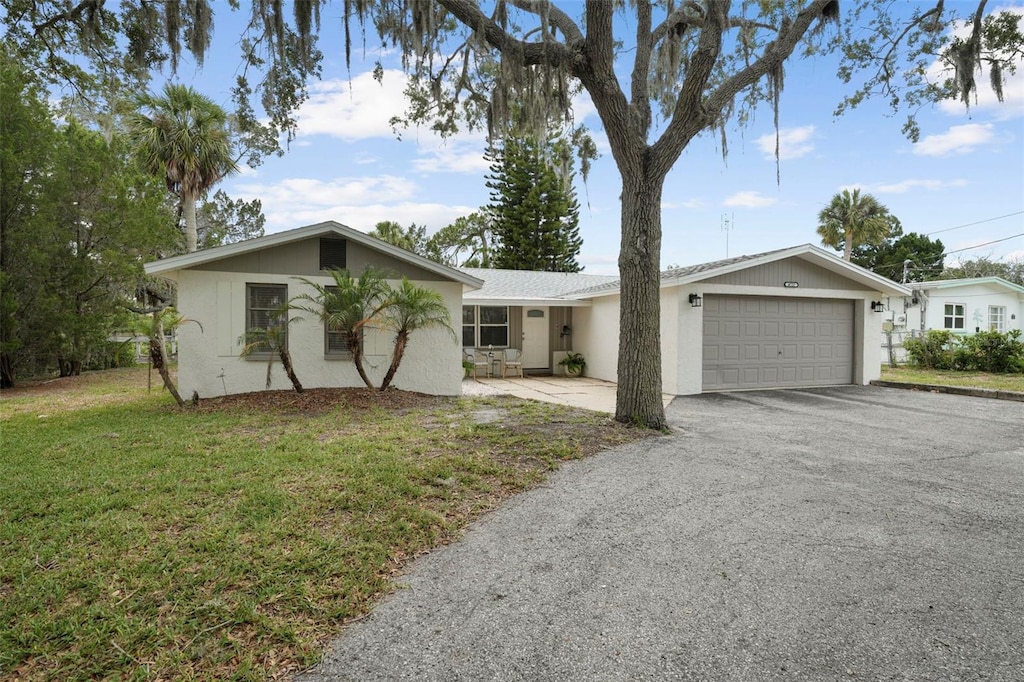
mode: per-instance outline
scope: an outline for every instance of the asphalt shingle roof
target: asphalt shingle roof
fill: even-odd
[[[611,275],[596,275],[590,274],[470,268],[459,268],[463,272],[484,281],[484,286],[480,289],[464,293],[465,300],[480,299],[554,299],[563,297],[566,293],[600,285],[605,283],[618,281],[618,277]]]

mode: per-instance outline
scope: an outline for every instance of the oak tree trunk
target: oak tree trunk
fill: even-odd
[[[616,420],[657,429],[665,428],[666,423],[662,399],[660,330],[660,260],[661,238],[661,199],[664,177],[642,165],[636,172],[624,172],[621,200],[621,242],[619,259],[620,285],[620,314],[618,360],[618,387],[616,401]]]

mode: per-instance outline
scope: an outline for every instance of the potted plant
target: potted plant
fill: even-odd
[[[583,356],[579,353],[570,351],[558,364],[563,367],[567,376],[572,377],[577,377],[581,375],[583,370],[586,366],[586,362]]]
[[[469,377],[474,370],[475,366],[473,362],[468,359],[464,358],[462,361],[462,365],[464,369],[464,377]]]

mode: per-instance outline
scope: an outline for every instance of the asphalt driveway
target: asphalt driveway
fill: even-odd
[[[545,487],[519,497],[472,528],[463,541],[421,559],[403,579],[406,587],[344,633],[321,667],[302,680],[1024,680],[1024,403],[873,387],[724,394],[675,399],[668,408],[675,434],[621,448],[562,468]]]

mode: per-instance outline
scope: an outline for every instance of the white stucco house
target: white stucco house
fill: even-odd
[[[892,360],[903,363],[907,358],[902,341],[908,337],[919,336],[930,330],[947,330],[959,335],[967,335],[982,331],[995,331],[1004,332],[1024,328],[1024,287],[998,277],[977,278],[942,280],[906,284],[912,290],[910,295],[894,296],[886,299],[883,324],[886,331],[882,337],[883,355],[888,357],[890,345]]]
[[[958,333],[974,333],[980,331],[994,331],[1005,332],[1015,329],[1024,329],[1021,322],[1024,315],[1024,287],[998,277],[941,280],[905,285],[913,290],[910,296],[888,299],[886,319],[891,319],[895,331],[910,330],[924,331],[945,329]]]
[[[263,389],[265,363],[239,357],[241,335],[257,323],[267,306],[309,290],[297,276],[328,284],[327,267],[345,267],[357,275],[365,265],[381,266],[440,292],[448,304],[459,340],[441,330],[416,332],[394,384],[401,389],[444,395],[460,393],[462,349],[479,349],[498,355],[504,348],[520,348],[526,374],[559,373],[558,361],[570,350],[584,354],[587,375],[615,382],[617,376],[620,281],[613,275],[447,268],[332,221],[147,264],[146,271],[177,282],[179,312],[203,326],[184,325],[179,338],[179,378],[181,394],[205,397]],[[868,383],[880,375],[883,300],[911,296],[911,290],[809,244],[664,271],[661,280],[661,323],[663,392],[681,395],[710,391]],[[309,387],[362,386],[348,355],[339,351],[318,319],[297,321],[289,330],[289,343],[299,378]],[[364,334],[368,369],[377,381],[387,367],[392,340],[380,332]],[[276,388],[288,388],[283,372],[274,379]]]
[[[484,283],[466,273],[433,262],[335,222],[325,222],[250,240],[147,263],[146,272],[177,283],[177,308],[183,316],[200,324],[183,324],[178,331],[178,378],[181,395],[207,397],[264,390],[267,355],[240,356],[243,336],[248,328],[260,327],[274,307],[301,294],[315,291],[300,277],[326,286],[332,283],[328,268],[344,268],[357,275],[367,266],[382,268],[442,294],[454,322],[460,318],[464,291],[480,287]],[[344,345],[314,316],[307,313],[291,313],[301,319],[289,325],[288,342],[297,375],[306,388],[364,386]],[[462,368],[459,341],[444,329],[418,330],[411,340],[393,384],[399,389],[441,395],[458,395],[461,391]],[[384,331],[368,330],[364,334],[365,367],[371,380],[379,384],[390,363],[392,340]],[[290,385],[278,361],[274,370],[272,388],[289,389]]]
[[[880,376],[881,353],[877,340],[881,330],[883,298],[911,294],[909,289],[810,244],[662,272],[661,297],[662,380],[664,393],[684,395],[712,391],[866,383]],[[463,346],[512,345],[522,349],[526,372],[557,372],[557,361],[570,349],[585,355],[587,376],[613,381],[617,378],[619,299],[619,278],[579,274],[466,269],[467,273],[485,282],[482,287],[464,293]]]

